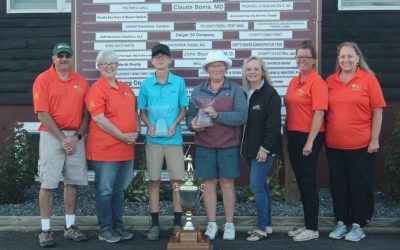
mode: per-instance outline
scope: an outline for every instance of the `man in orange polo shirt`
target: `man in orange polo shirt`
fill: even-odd
[[[41,124],[39,128],[40,132],[39,159],[38,171],[41,184],[39,195],[39,201],[42,231],[39,235],[39,242],[42,247],[54,246],[50,223],[50,214],[52,210],[53,190],[58,187],[60,177],[64,176],[64,198],[66,214],[65,216],[66,222],[64,233],[66,239],[77,241],[86,241],[88,237],[75,226],[75,214],[77,190],[76,185],[88,185],[84,141],[81,136],[86,133],[89,117],[84,105],[84,99],[88,88],[88,84],[84,77],[71,70],[73,50],[68,43],[59,43],[54,47],[52,59],[53,63],[50,68],[39,75],[36,79],[33,86],[33,98],[34,110]]]

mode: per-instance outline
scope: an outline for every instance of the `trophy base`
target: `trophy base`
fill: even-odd
[[[208,238],[203,236],[199,229],[194,229],[196,230],[181,230],[175,235],[171,237],[168,243],[167,250],[177,250],[188,249],[207,250],[211,250],[213,249],[209,239]]]

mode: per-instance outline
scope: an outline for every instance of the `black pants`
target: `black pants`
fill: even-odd
[[[330,171],[330,184],[335,218],[339,221],[342,221],[349,226],[353,223],[357,223],[362,227],[366,225],[373,216],[374,205],[373,180],[375,153],[369,154],[366,147],[360,149],[348,150],[329,148],[327,150],[327,155]]]
[[[318,227],[319,198],[316,181],[316,169],[319,155],[324,139],[324,133],[318,133],[313,143],[312,153],[307,156],[303,156],[303,149],[307,140],[308,133],[289,131],[288,134],[288,148],[289,156],[293,170],[295,174],[302,201],[304,214],[305,225],[306,229],[317,231]]]

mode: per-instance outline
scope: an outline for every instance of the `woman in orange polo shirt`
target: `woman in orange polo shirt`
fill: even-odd
[[[318,225],[319,199],[316,181],[316,169],[320,150],[324,140],[324,125],[323,118],[328,106],[328,92],[326,84],[323,79],[319,76],[315,69],[316,57],[316,51],[310,41],[302,41],[296,50],[296,60],[300,73],[290,81],[285,98],[285,102],[287,113],[287,118],[286,123],[288,134],[288,147],[289,155],[293,170],[295,174],[303,205],[305,226],[288,232],[288,235],[292,237],[294,241],[304,241],[319,238]]]
[[[376,153],[379,148],[379,137],[382,120],[382,112],[386,104],[378,81],[368,66],[357,44],[350,42],[344,42],[338,46],[337,55],[336,72],[327,78],[329,97],[329,108],[327,113],[326,136],[327,154],[330,171],[330,181],[334,212],[338,224],[329,235],[330,238],[339,239],[345,236],[345,240],[358,241],[365,237],[363,227],[367,225],[373,214],[374,201],[373,196],[373,184],[374,162]],[[347,231],[351,225],[351,231]]]
[[[91,115],[89,130],[86,147],[86,154],[95,170],[96,212],[100,228],[99,240],[103,240],[109,243],[113,243],[123,240],[131,239],[133,234],[124,230],[122,218],[124,207],[124,192],[127,188],[131,180],[133,174],[134,156],[134,144],[139,135],[139,120],[137,115],[136,98],[132,90],[128,85],[117,80],[116,77],[118,65],[118,56],[114,51],[107,50],[100,51],[96,59],[96,65],[101,74],[99,78],[90,88],[85,101],[87,108]]]

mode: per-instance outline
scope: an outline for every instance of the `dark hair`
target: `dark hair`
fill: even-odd
[[[374,74],[374,73],[369,67],[360,49],[356,43],[354,42],[343,42],[337,46],[337,55],[336,68],[335,66],[336,72],[339,68],[338,58],[340,53],[340,52],[343,47],[348,47],[353,48],[356,53],[359,57],[359,60],[358,67],[372,74]]]
[[[313,43],[309,40],[303,40],[298,46],[296,49],[296,55],[299,48],[300,49],[309,49],[313,58],[316,59],[317,57],[317,55],[316,50],[312,44]]]

